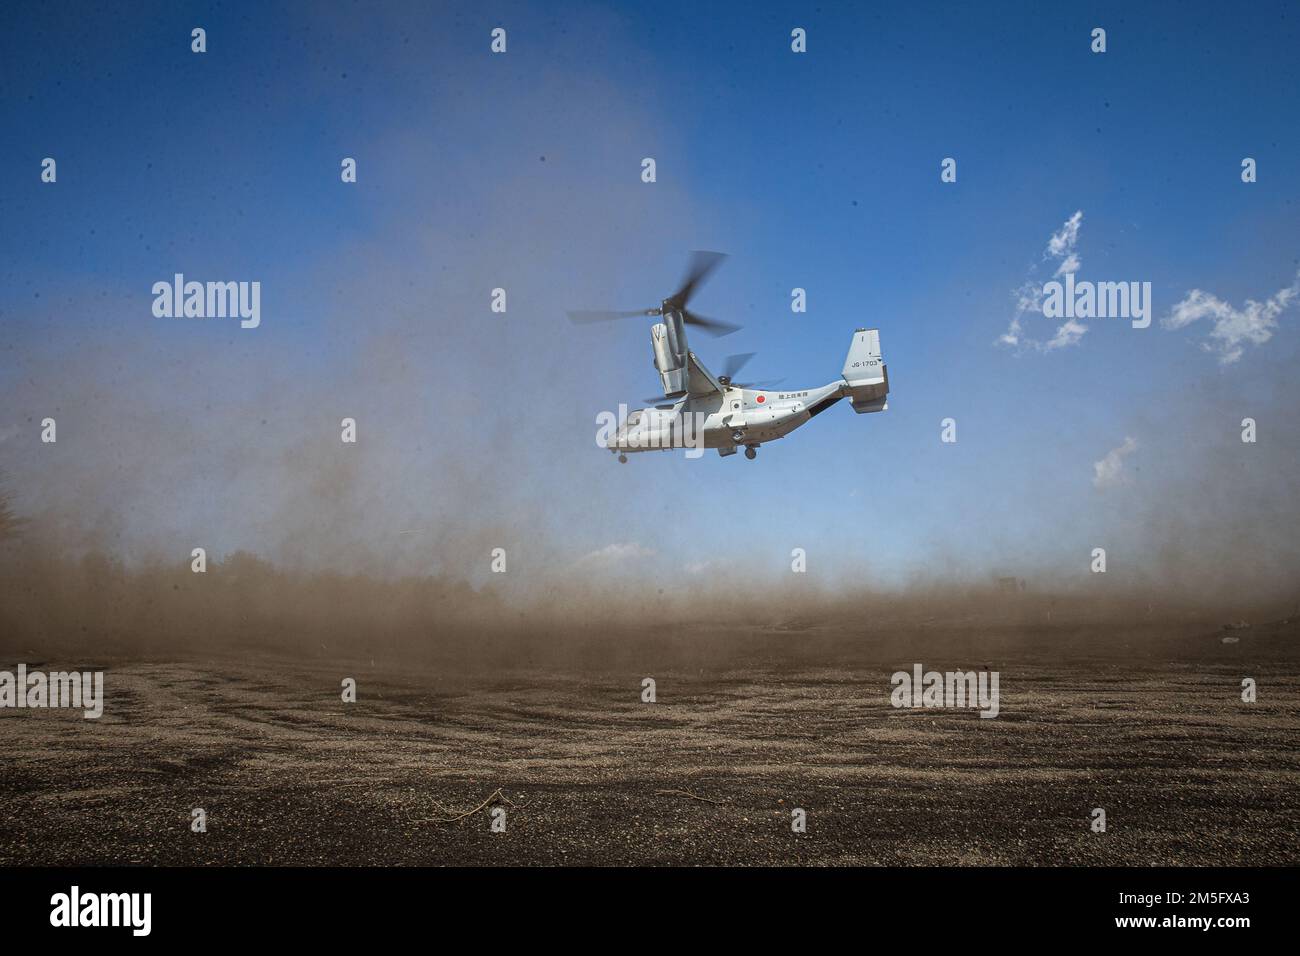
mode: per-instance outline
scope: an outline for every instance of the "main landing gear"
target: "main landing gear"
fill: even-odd
[[[625,464],[629,461],[626,455],[621,453],[618,455],[618,459],[621,464]]]
[[[754,445],[746,446],[745,453],[746,459],[753,460],[756,458],[757,450],[758,446]]]

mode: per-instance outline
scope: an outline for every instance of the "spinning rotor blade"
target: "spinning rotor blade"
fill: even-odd
[[[732,383],[734,387],[763,390],[772,388],[785,381],[785,377],[777,379],[773,379],[742,383]]]
[[[730,380],[753,358],[756,353],[739,353],[726,356],[721,374]]]
[[[616,320],[625,318],[660,315],[660,309],[653,309],[649,310],[621,311],[572,311],[566,312],[571,322],[581,324]]]
[[[679,311],[685,323],[696,326],[704,331],[716,336],[726,335],[738,330],[742,326],[702,316],[688,310],[685,305],[726,256],[722,253],[697,251],[693,253],[686,275],[681,286],[672,296],[664,300],[660,307],[642,310],[624,311],[570,311],[566,314],[572,322],[582,324],[636,317],[665,315],[667,311]]]
[[[722,336],[733,333],[742,327],[739,325],[701,316],[688,310],[682,309],[683,320],[687,324],[697,326],[714,336]]]
[[[685,277],[680,288],[668,300],[683,310],[696,290],[726,257],[725,254],[705,251],[692,252],[692,257]]]

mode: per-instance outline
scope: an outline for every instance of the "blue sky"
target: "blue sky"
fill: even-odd
[[[715,572],[746,582],[786,570],[794,546],[826,580],[899,582],[917,574],[1085,568],[1090,547],[1109,543],[1121,568],[1156,562],[1169,528],[1200,528],[1206,499],[1256,502],[1252,519],[1291,512],[1296,306],[1281,311],[1270,338],[1227,365],[1202,348],[1211,321],[1169,331],[1159,321],[1194,288],[1238,309],[1290,287],[1300,266],[1299,14],[1293,5],[1127,4],[902,4],[811,10],[800,4],[175,4],[7,8],[1,16],[0,217],[0,459],[24,511],[52,519],[71,542],[94,539],[131,554],[250,549],[287,561],[480,574],[490,546],[513,548],[521,567],[652,580]],[[729,352],[758,351],[746,373],[811,386],[837,377],[854,327],[879,327],[893,390],[888,413],[856,417],[844,406],[761,452],[758,460],[642,456],[623,468],[594,447],[595,413],[655,392],[647,322],[592,329],[569,326],[564,309],[647,307],[674,289],[690,249],[731,255],[693,305],[746,327],[728,339],[691,341],[709,365]],[[1151,281],[1156,319],[1148,330],[1099,319],[1077,345],[1047,352],[999,347],[1024,281],[1044,277],[1046,242],[1079,209],[1080,279]],[[154,318],[150,286],[178,271],[190,278],[262,282],[262,324]],[[1097,488],[1093,463],[1134,437],[1120,481]],[[1271,425],[1253,462],[1236,441],[1241,417],[1258,413]],[[361,442],[340,448],[340,417],[358,418]],[[58,446],[41,446],[36,422],[59,418]],[[489,54],[489,31],[507,28],[508,53]],[[339,182],[341,157],[358,159],[358,183]],[[507,288],[507,314],[487,310],[494,286]],[[790,313],[791,288],[807,289],[809,312]],[[43,157],[58,159],[58,183],[40,183]],[[939,442],[942,418],[958,420],[958,443]],[[190,53],[192,27],[207,29],[208,53]],[[808,53],[790,52],[791,28],[807,29]],[[1030,315],[1026,329],[1045,341],[1054,324]],[[1240,182],[1244,156],[1258,160],[1258,183]],[[957,159],[958,182],[940,183],[942,158]],[[656,158],[658,182],[639,181],[644,156]],[[1089,51],[1094,26],[1107,29],[1107,52]]]

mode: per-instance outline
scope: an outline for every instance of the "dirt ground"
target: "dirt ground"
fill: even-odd
[[[475,677],[409,667],[249,658],[200,661],[106,661],[106,711],[98,721],[72,711],[0,710],[0,864],[716,865],[721,864],[1086,864],[1273,865],[1300,863],[1300,662],[1243,663],[1215,639],[1201,659],[1048,663],[1031,657],[992,662],[1000,674],[1001,714],[981,720],[975,711],[893,709],[889,675],[919,659],[929,669],[970,668],[972,661],[919,658],[822,666],[756,659],[748,665],[560,672],[550,667]],[[1241,702],[1242,676],[1258,680],[1258,702]],[[357,679],[358,702],[342,702],[340,681]],[[207,833],[191,832],[191,809],[207,811]],[[1091,832],[1091,810],[1105,808],[1107,832]],[[791,810],[806,810],[807,832],[792,833]],[[641,701],[643,677],[656,680],[656,703]],[[492,832],[492,808],[504,809],[505,832]],[[50,660],[48,670],[87,663]]]

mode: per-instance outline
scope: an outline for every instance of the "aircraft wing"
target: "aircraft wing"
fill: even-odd
[[[688,358],[687,392],[691,398],[699,398],[722,392],[722,387],[712,373],[707,370],[699,360],[693,351],[689,351]]]

